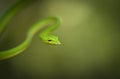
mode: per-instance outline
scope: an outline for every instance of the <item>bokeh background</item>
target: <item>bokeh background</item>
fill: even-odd
[[[57,16],[62,18],[62,23],[60,27],[53,34],[58,35],[61,41],[61,45],[56,46],[52,46],[45,44],[38,39],[37,35],[36,35],[28,49],[27,48],[24,52],[17,56],[8,60],[0,61],[0,79],[120,79],[120,21],[120,1],[118,0],[33,0],[33,2],[23,10],[15,17],[12,19],[5,31],[1,36],[0,41],[0,51],[4,50],[9,49],[21,43],[25,38],[27,31],[31,26],[33,24],[38,20],[45,17],[52,16]],[[16,2],[20,0],[0,0],[0,16],[2,16],[7,9],[12,5],[16,3]]]

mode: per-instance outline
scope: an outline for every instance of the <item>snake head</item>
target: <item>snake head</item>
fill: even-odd
[[[57,36],[52,35],[48,35],[46,36],[42,36],[40,37],[43,42],[51,45],[56,45],[60,44],[60,42]]]

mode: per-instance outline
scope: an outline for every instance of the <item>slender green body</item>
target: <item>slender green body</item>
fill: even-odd
[[[33,1],[31,0],[22,0],[20,1],[8,9],[0,19],[0,33],[2,33],[5,28],[13,17],[18,13],[25,7]]]
[[[41,35],[39,35],[42,41],[49,44],[55,45],[60,44],[60,43],[57,36],[51,35],[50,33],[56,29],[60,24],[60,19],[56,17],[47,17],[49,18],[45,18],[39,21],[32,25],[33,26],[29,29],[27,35],[26,33],[26,37],[24,41],[19,45],[11,49],[3,51],[0,52],[0,60],[6,59],[17,55],[26,49],[30,44],[34,35],[44,27],[48,25],[51,25],[39,34]],[[16,4],[16,5],[9,9],[9,12],[8,10],[0,21],[0,33],[1,33],[12,18],[16,13],[23,8],[23,4],[25,6],[31,1],[29,0],[20,0],[22,1]]]

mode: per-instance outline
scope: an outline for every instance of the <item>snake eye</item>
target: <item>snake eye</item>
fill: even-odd
[[[51,42],[49,41],[53,41],[49,39],[48,41]]]

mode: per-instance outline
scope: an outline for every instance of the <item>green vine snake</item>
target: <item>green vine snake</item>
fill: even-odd
[[[36,33],[44,27],[49,25],[49,27],[48,27],[39,34],[39,36],[43,42],[53,45],[61,44],[60,43],[60,42],[57,36],[51,35],[51,31],[52,32],[59,26],[61,22],[59,18],[55,17],[47,17],[49,18],[45,18],[39,21],[32,25],[33,26],[29,29],[25,39],[20,45],[18,45],[15,47],[11,49],[2,51],[0,53],[0,60],[1,60],[13,57],[24,51],[30,44],[32,40],[32,39]],[[17,3],[9,9],[7,11],[2,17],[0,20],[0,34],[2,33],[6,26],[13,17],[18,13],[19,13],[19,11],[23,9],[26,5],[32,1],[30,0],[21,0],[21,1]]]

